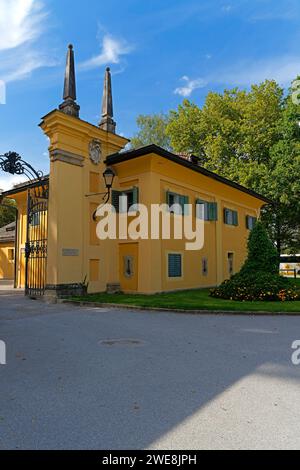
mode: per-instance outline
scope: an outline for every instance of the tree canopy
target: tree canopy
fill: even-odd
[[[0,228],[1,228],[15,221],[16,215],[16,213],[14,208],[15,204],[14,201],[13,201],[9,199],[5,199],[4,204],[6,205],[2,207],[0,203]],[[12,208],[8,207],[6,206],[12,206]]]
[[[300,105],[293,103],[291,89],[287,93],[273,80],[267,80],[261,84],[252,86],[249,91],[236,89],[226,90],[222,93],[209,92],[202,108],[186,99],[175,110],[171,110],[168,115],[139,116],[138,121],[139,131],[132,143],[134,147],[154,143],[178,153],[193,154],[199,157],[201,164],[208,169],[239,183],[268,197],[274,201],[274,205],[265,208],[262,212],[262,220],[266,227],[269,235],[279,252],[287,251],[300,252],[300,129]]]
[[[138,116],[137,120],[137,124],[139,128],[139,132],[132,138],[131,143],[132,148],[139,148],[146,145],[155,144],[164,148],[169,149],[170,147],[170,139],[166,133],[166,128],[168,121],[168,116],[161,114],[155,115],[142,115]]]

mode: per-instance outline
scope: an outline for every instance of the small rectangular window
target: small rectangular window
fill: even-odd
[[[130,278],[132,278],[134,274],[134,258],[131,256],[124,256],[123,260],[124,266],[124,276],[129,279]]]
[[[173,278],[178,278],[182,277],[182,255],[180,254],[169,254],[168,257],[168,277]]]
[[[254,227],[257,221],[257,218],[252,216],[248,216],[247,214],[246,219],[246,227],[248,230],[252,230]]]
[[[232,276],[234,273],[234,253],[230,252],[229,254],[228,252],[228,272],[229,276]]]
[[[230,209],[225,208],[224,211],[224,223],[228,225],[234,226],[238,226],[238,212]]]
[[[8,249],[8,259],[10,262],[14,261],[14,249]]]

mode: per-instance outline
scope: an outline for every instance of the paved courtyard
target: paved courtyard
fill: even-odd
[[[300,367],[291,364],[291,343],[300,337],[300,317],[193,316],[180,314],[140,312],[126,310],[79,308],[63,305],[46,305],[13,295],[0,292],[0,339],[7,343],[7,366],[0,366],[0,449],[219,449],[300,448]]]

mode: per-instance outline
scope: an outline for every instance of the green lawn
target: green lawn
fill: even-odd
[[[110,295],[104,293],[75,298],[72,300],[76,300],[109,304],[123,304],[141,307],[170,308],[188,310],[212,310],[235,311],[252,311],[281,312],[296,312],[300,313],[300,301],[288,302],[247,302],[224,300],[210,297],[208,288],[207,289],[196,290],[168,293],[151,295],[151,296],[137,294],[133,295],[120,294]],[[296,281],[300,288],[300,278]]]

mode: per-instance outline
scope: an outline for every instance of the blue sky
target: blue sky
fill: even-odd
[[[115,116],[119,133],[129,137],[136,131],[135,120],[139,113],[166,112],[177,107],[185,96],[201,106],[209,90],[221,91],[225,88],[237,86],[246,88],[267,78],[274,78],[286,88],[300,71],[300,0],[112,0],[108,1],[90,0],[0,0],[0,79],[6,84],[6,105],[0,105],[0,154],[13,149],[41,170],[48,172],[47,141],[39,127],[40,118],[61,103],[66,50],[69,42],[74,43],[77,74],[77,92],[82,118],[96,124],[99,120],[104,70],[107,64],[112,67]],[[0,187],[7,187],[12,181],[2,174],[0,178]]]

